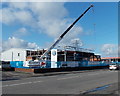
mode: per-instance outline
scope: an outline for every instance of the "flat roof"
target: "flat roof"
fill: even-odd
[[[103,57],[100,59],[120,59],[120,57]]]

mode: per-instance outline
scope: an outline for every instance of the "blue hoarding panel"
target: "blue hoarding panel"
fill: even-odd
[[[66,67],[86,67],[99,66],[107,66],[108,64],[108,63],[97,61],[89,61],[85,60],[83,61],[71,61],[63,62],[65,61],[54,62],[57,64],[57,68]],[[46,61],[44,66],[31,66],[25,67],[23,66],[25,62],[21,61],[11,61],[10,64],[11,67],[18,68],[36,68],[34,69],[39,68],[51,68],[51,61]]]
[[[24,67],[23,66],[23,61],[11,61],[10,63],[11,67],[20,68]]]

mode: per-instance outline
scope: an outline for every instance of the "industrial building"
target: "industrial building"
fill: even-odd
[[[95,64],[91,62],[94,61],[99,61],[101,60],[101,56],[100,55],[96,55],[92,52],[83,51],[77,50],[72,50],[68,49],[70,50],[53,49],[42,59],[44,60],[40,60],[40,57],[44,54],[46,50],[43,49],[39,50],[24,49],[16,48],[12,48],[6,51],[2,52],[1,57],[1,61],[3,62],[2,66],[3,68],[7,66],[10,68],[11,67],[15,68],[15,70],[25,70],[29,68],[37,69],[40,68],[53,68],[70,67],[76,67],[82,66],[84,65],[85,67],[87,63],[88,64],[93,65]],[[98,65],[101,63],[95,63]],[[81,62],[85,62],[86,64],[85,64]],[[88,62],[89,60],[89,64]]]
[[[120,62],[120,57],[105,57],[101,58],[102,61],[113,62]]]
[[[42,50],[38,50],[26,49],[16,48],[12,48],[10,49],[5,51],[1,53],[1,61],[24,61],[35,60],[42,55],[45,51],[44,49]]]
[[[54,58],[56,58],[55,62],[62,61],[80,61],[84,60],[93,61],[100,61],[101,59],[100,55],[95,55],[94,53],[88,52],[77,51],[69,50],[68,50],[52,49],[44,59],[44,60],[53,61],[54,61]],[[12,48],[8,50],[1,53],[1,61],[30,61],[30,60],[34,61],[35,60],[39,60],[39,59],[46,50],[43,49],[39,50],[24,49],[16,48]],[[55,56],[57,57],[54,57]]]

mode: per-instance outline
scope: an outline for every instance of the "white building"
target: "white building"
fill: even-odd
[[[28,49],[16,48],[12,48],[10,49],[5,51],[1,53],[1,61],[23,61],[36,60],[40,57],[41,57],[41,55],[47,50],[42,49],[40,50]]]
[[[16,48],[12,48],[10,49],[5,51],[1,53],[1,61],[26,61],[26,49]]]

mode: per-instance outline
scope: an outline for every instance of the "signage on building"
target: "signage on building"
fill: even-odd
[[[52,49],[51,52],[51,68],[57,68],[57,49]]]

